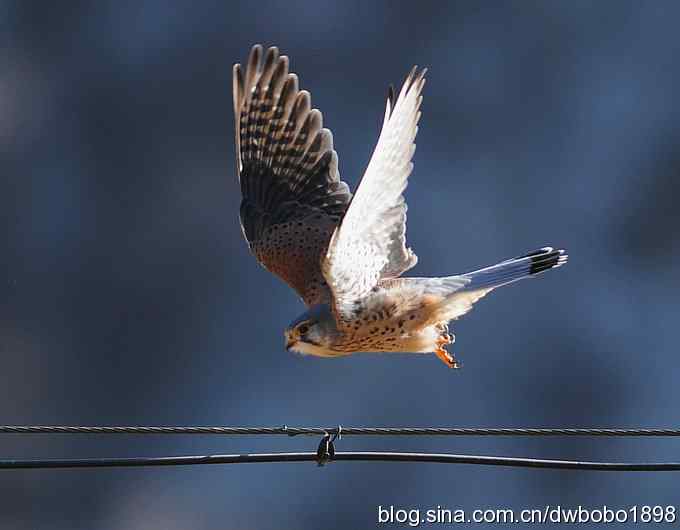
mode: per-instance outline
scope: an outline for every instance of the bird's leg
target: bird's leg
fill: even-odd
[[[436,343],[437,347],[434,352],[441,361],[451,368],[459,368],[460,366],[458,362],[455,357],[448,352],[444,347],[445,344],[449,344],[451,342],[448,342],[443,339],[438,339]]]
[[[436,345],[435,353],[439,359],[451,368],[459,368],[460,365],[454,356],[445,349],[445,345],[452,344],[454,341],[454,337],[449,333],[448,324],[445,323],[437,325],[437,329],[441,332],[435,343]]]

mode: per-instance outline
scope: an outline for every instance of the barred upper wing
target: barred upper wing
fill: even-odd
[[[251,51],[245,73],[238,63],[233,67],[233,92],[236,127],[237,166],[242,195],[240,216],[243,233],[258,261],[266,268],[284,280],[299,293],[308,306],[329,300],[330,295],[320,269],[320,260],[325,253],[332,233],[348,206],[351,196],[347,185],[340,180],[331,132],[322,127],[322,114],[316,109],[311,109],[310,93],[298,89],[298,77],[288,71],[288,58],[279,54],[278,48],[269,48],[264,56],[262,47],[256,44]]]
[[[416,136],[426,70],[418,72],[415,66],[408,76],[395,103],[392,91],[388,99],[385,119],[376,148],[354,197],[340,225],[334,233],[322,266],[323,273],[333,293],[336,315],[341,322],[350,316],[354,301],[363,298],[382,279],[396,277],[416,264],[418,258],[405,244],[406,216],[407,205],[402,195],[413,167],[412,158],[415,151],[414,141]]]

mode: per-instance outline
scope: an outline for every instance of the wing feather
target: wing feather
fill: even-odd
[[[415,150],[414,142],[416,134],[426,70],[418,71],[415,66],[407,77],[395,102],[393,89],[389,91],[383,126],[375,150],[353,199],[341,223],[335,231],[322,264],[323,273],[333,293],[336,315],[341,322],[351,310],[353,302],[366,296],[380,280],[396,277],[415,265],[418,259],[410,248],[406,247],[405,237],[407,208],[403,193],[413,166],[412,160]]]
[[[242,231],[258,261],[296,290],[308,306],[329,300],[330,294],[321,272],[320,261],[326,251],[330,237],[352,198],[347,185],[340,180],[331,132],[324,128],[321,112],[311,108],[310,93],[299,89],[298,77],[289,71],[288,57],[280,55],[276,47],[269,48],[265,54],[260,45],[252,47],[245,71],[238,64],[233,67],[233,97],[236,122],[236,142],[237,168],[242,194],[240,213]]]

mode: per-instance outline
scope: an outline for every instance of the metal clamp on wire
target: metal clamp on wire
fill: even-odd
[[[326,432],[318,446],[317,453],[317,465],[320,467],[325,465],[333,459],[335,455],[335,450],[334,443],[337,438],[338,441],[341,437],[342,426],[338,426],[337,430],[332,434]]]

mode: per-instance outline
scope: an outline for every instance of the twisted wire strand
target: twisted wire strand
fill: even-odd
[[[463,464],[531,468],[607,471],[680,471],[680,462],[661,462],[639,463],[576,461],[509,457],[445,454],[379,452],[336,452],[330,461],[414,462],[429,463]],[[37,460],[0,460],[0,469],[50,469],[120,467],[140,467],[218,464],[291,462],[319,461],[319,454],[310,452],[303,453],[276,453],[187,456],[131,458]]]
[[[192,434],[215,435],[284,435],[291,436],[306,435],[317,436],[327,434],[340,433],[344,436],[580,436],[603,437],[680,437],[680,428],[461,428],[433,427],[416,428],[412,427],[290,427],[286,426],[276,427],[236,427],[214,426],[48,426],[44,425],[28,426],[13,426],[0,426],[0,434],[96,434],[173,435]]]

